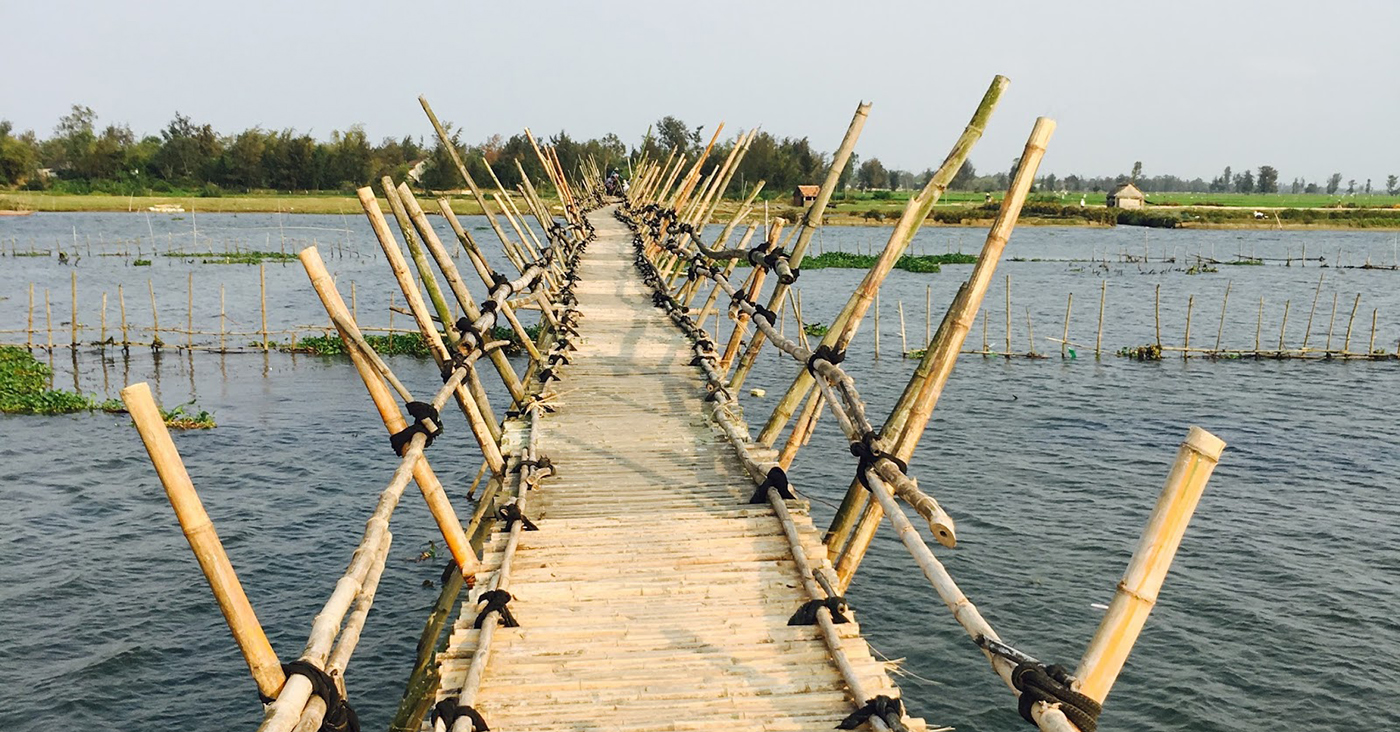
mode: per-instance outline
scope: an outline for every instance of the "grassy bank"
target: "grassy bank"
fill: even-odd
[[[0,413],[26,415],[58,415],[97,410],[115,413],[125,413],[125,407],[119,400],[111,399],[100,401],[86,395],[48,388],[53,371],[25,349],[16,347],[0,347]],[[208,429],[216,426],[213,416],[202,410],[196,412],[186,411],[186,405],[180,405],[171,410],[160,410],[168,427],[180,429]]]

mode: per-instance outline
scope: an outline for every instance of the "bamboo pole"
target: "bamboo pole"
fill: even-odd
[[[470,578],[478,572],[479,562],[466,537],[461,524],[441,484],[424,457],[414,464],[413,476],[454,560],[465,578]],[[356,348],[348,348],[348,353],[370,396],[389,434],[395,434],[406,428],[407,424],[386,385],[367,357]],[[300,252],[299,257],[322,303],[333,318],[338,316],[341,322],[348,322],[348,314],[318,252],[312,247]]]
[[[226,315],[225,286],[220,284],[220,328],[219,332],[220,346],[220,352],[223,353],[227,351],[225,334],[226,328]]]
[[[71,271],[70,276],[71,321],[70,319],[71,333],[71,347],[76,348],[79,342],[79,332],[77,294],[77,278],[76,271]]]
[[[1338,300],[1338,293],[1334,292],[1331,313],[1329,317],[1329,322],[1325,347],[1324,351],[1331,352],[1331,347],[1332,337],[1334,329]]]
[[[35,285],[31,282],[28,289],[28,302],[26,334],[26,346],[28,350],[33,351],[34,319],[34,299]]]
[[[1183,350],[1182,354],[1184,359],[1188,358],[1189,354],[1189,342],[1194,302],[1194,294],[1188,296],[1188,304],[1186,316],[1185,331],[1183,341]]]
[[[120,311],[120,319],[122,338],[122,345],[124,349],[129,346],[128,328],[125,303],[122,284],[118,284],[118,295]]]
[[[280,663],[263,630],[190,479],[147,384],[142,382],[127,387],[121,391],[121,396],[142,439],[180,524],[259,690],[264,697],[274,698],[278,695],[286,679]]]
[[[269,350],[267,317],[267,306],[265,272],[265,266],[260,261],[259,266],[260,300],[262,349],[265,353]]]
[[[1005,350],[1006,356],[1009,360],[1012,350],[1012,331],[1011,298],[1011,279],[1009,274],[1005,276]]]
[[[1035,342],[1032,319],[1028,305],[1025,309],[1026,320],[1028,329],[1028,344],[1029,348],[1028,355],[1032,356],[1036,356],[1035,346]]]
[[[1101,354],[1101,350],[1106,299],[1106,280],[1101,280],[1101,292],[1096,341],[1095,348],[1095,356],[1096,360],[1100,358]]]
[[[1278,346],[1278,350],[1281,354],[1285,348],[1285,339],[1286,327],[1291,304],[1291,300],[1286,300],[1281,323]]]
[[[908,348],[905,327],[905,320],[902,299],[897,302],[897,307],[899,316],[901,343],[901,355],[909,353]]]
[[[1312,323],[1321,288],[1324,275],[1320,275],[1313,299],[1305,329],[1305,333],[1302,345],[1302,350],[1306,352],[1310,336]]]
[[[103,292],[101,297],[100,332],[99,343],[105,346],[107,339],[107,314],[108,296],[106,292]]]
[[[932,340],[931,315],[931,285],[926,285],[926,296],[925,327],[925,342]]]
[[[1232,286],[1232,280],[1227,282],[1227,286],[1222,301],[1221,315],[1219,321],[1217,333],[1217,337],[1214,350],[1219,351],[1221,347],[1221,342],[1223,334],[1223,327],[1225,322],[1228,303],[1228,299]]]
[[[1106,698],[1149,614],[1196,506],[1225,446],[1223,441],[1203,429],[1192,427],[1180,448],[1168,478],[1116,593],[1095,634],[1088,645],[1075,674],[1080,683],[1080,692],[1100,702]]]
[[[1254,350],[1256,354],[1260,352],[1260,341],[1262,329],[1262,315],[1264,303],[1264,298],[1260,297],[1256,326],[1256,333],[1254,343]]]
[[[1070,318],[1072,306],[1073,292],[1068,293],[1067,304],[1062,335],[1061,341],[1062,359],[1067,355]]]
[[[1344,355],[1348,353],[1354,319],[1358,308],[1361,295],[1358,293],[1356,297],[1348,319],[1342,352]]]
[[[1374,346],[1377,320],[1378,316],[1378,308],[1373,309],[1373,315],[1371,323],[1371,327],[1367,353],[1372,356],[1375,352]]]
[[[1028,139],[1018,168],[969,278],[956,295],[918,367],[880,432],[880,440],[887,445],[893,440],[891,454],[906,462],[912,458],[994,276],[997,265],[1014,228],[1055,125],[1049,118],[1038,118]],[[857,480],[852,482],[826,536],[829,557],[834,558],[843,591],[848,586],[881,521],[883,512]],[[940,543],[950,547],[956,543],[955,533],[949,518],[949,526],[934,534]]]
[[[50,295],[49,289],[45,287],[44,294],[45,317],[46,333],[46,349],[51,353],[54,347],[54,338],[52,322]]]
[[[159,336],[160,330],[156,300],[153,284],[153,280],[148,279],[148,289],[150,298],[153,320],[153,336],[152,343],[153,347],[160,347],[163,343]]]
[[[1160,349],[1162,344],[1161,338],[1160,321],[1160,282],[1155,286],[1154,297],[1154,329],[1157,348]]]
[[[192,349],[193,345],[193,274],[191,271],[187,276],[187,341],[186,345],[187,349]]]

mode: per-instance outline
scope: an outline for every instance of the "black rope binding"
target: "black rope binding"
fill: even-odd
[[[1065,667],[1058,665],[1047,666],[1037,662],[1024,662],[1017,665],[1011,675],[1013,686],[1021,692],[1017,709],[1024,719],[1035,724],[1032,714],[1034,704],[1041,701],[1059,705],[1060,711],[1083,732],[1095,732],[1098,718],[1102,710],[1101,704],[1093,699],[1072,689],[1073,678]]]
[[[844,361],[845,355],[844,351],[838,351],[828,345],[822,344],[816,348],[806,362],[806,369],[814,378],[819,376],[815,363],[818,360],[823,360],[833,365],[838,365]]]
[[[520,626],[509,610],[507,605],[513,597],[506,591],[497,589],[488,591],[481,594],[477,601],[485,601],[486,605],[479,613],[474,621],[473,628],[480,629],[489,612],[498,612],[500,616],[500,622],[502,626],[510,628]]]
[[[438,411],[429,403],[417,401],[411,401],[406,404],[406,408],[415,421],[404,429],[391,435],[390,440],[395,453],[402,457],[414,435],[420,433],[426,436],[424,446],[425,450],[443,430]],[[429,421],[433,427],[428,426]]]
[[[433,718],[444,722],[446,729],[451,730],[458,718],[466,717],[471,721],[473,732],[489,732],[489,728],[481,714],[469,705],[459,705],[457,698],[451,697],[438,702],[433,709]]]
[[[359,721],[356,713],[341,695],[335,680],[326,672],[303,658],[282,665],[282,670],[286,676],[297,674],[306,678],[312,683],[312,693],[324,701],[326,709],[320,729],[323,732],[359,732]]]
[[[498,517],[506,523],[506,530],[509,531],[512,527],[514,523],[518,521],[522,523],[522,529],[526,531],[537,531],[538,527],[527,517],[523,513],[520,509],[517,503],[511,502],[500,507],[497,512]]]
[[[875,432],[871,431],[863,434],[860,441],[851,443],[849,447],[851,454],[858,457],[857,479],[867,490],[871,489],[867,477],[867,471],[873,469],[880,459],[888,460],[896,465],[903,472],[907,473],[908,468],[907,463],[877,448],[875,444],[879,438]]]
[[[773,466],[768,472],[763,482],[757,486],[755,491],[748,504],[761,504],[766,503],[769,488],[776,489],[783,499],[792,500],[796,498],[792,491],[786,474],[783,468],[779,466]]]
[[[823,600],[813,599],[803,604],[786,624],[790,626],[808,626],[815,625],[817,621],[817,612],[821,607],[825,607],[831,612],[833,624],[844,624],[851,621],[843,612],[849,607],[843,596],[830,596]]]
[[[877,717],[886,722],[893,732],[908,732],[907,727],[902,723],[903,709],[902,700],[883,695],[878,695],[870,700],[864,705],[841,721],[835,728],[845,730],[851,730],[856,729],[873,717]]]
[[[469,355],[463,351],[454,349],[451,354],[450,358],[442,364],[440,371],[443,382],[447,383],[455,372],[466,367],[468,363]]]

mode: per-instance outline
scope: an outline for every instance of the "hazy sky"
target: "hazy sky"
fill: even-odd
[[[981,172],[1009,168],[1038,114],[1060,123],[1041,171],[1089,174],[1125,173],[1139,159],[1148,175],[1167,173],[1210,179],[1228,164],[1238,170],[1274,164],[1284,186],[1297,175],[1318,181],[1336,170],[1360,183],[1400,172],[1400,1],[1248,2],[778,2],[314,2],[140,3],[0,0],[6,70],[0,74],[0,117],[47,134],[74,101],[93,107],[102,121],[128,122],[138,134],[157,132],[178,110],[225,133],[256,125],[309,131],[318,136],[362,122],[371,137],[431,134],[415,98],[426,93],[440,116],[464,127],[468,142],[530,126],[539,135],[561,130],[586,138],[614,130],[632,145],[654,119],[669,113],[710,130],[723,119],[728,133],[759,124],[776,135],[808,136],[819,150],[833,150],[859,100],[875,104],[857,152],[914,172],[941,162],[994,73],[1013,81],[973,159]]]

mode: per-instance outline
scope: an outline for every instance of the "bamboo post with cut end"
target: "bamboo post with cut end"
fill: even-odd
[[[1281,323],[1278,345],[1278,350],[1281,355],[1285,349],[1285,339],[1286,327],[1291,304],[1291,300],[1286,300]]]
[[[1305,328],[1305,333],[1302,345],[1302,350],[1306,352],[1310,336],[1311,328],[1316,307],[1320,293],[1320,289],[1325,275],[1320,275],[1318,283],[1316,287],[1314,296]]]
[[[1228,303],[1228,299],[1232,286],[1232,280],[1227,282],[1227,286],[1222,301],[1221,315],[1219,322],[1214,350],[1217,352],[1220,350],[1223,333],[1223,327],[1225,322]],[[1305,337],[1305,348],[1306,346],[1306,335]]]
[[[996,268],[1015,225],[1055,126],[1054,121],[1043,117],[1037,120],[1024,149],[1021,161],[968,280],[954,298],[924,356],[880,432],[879,438],[893,456],[907,462],[912,458],[993,279]],[[883,517],[883,511],[858,481],[852,481],[825,538],[829,557],[834,559],[842,590],[848,587]],[[954,546],[957,538],[950,518],[946,527],[933,527],[935,538],[945,546]]]
[[[142,382],[125,387],[121,395],[155,468],[179,522],[258,688],[263,697],[276,698],[286,679],[279,660],[262,628],[190,479],[147,384]]]
[[[1225,446],[1221,439],[1198,427],[1192,427],[1181,445],[1164,487],[1115,594],[1075,673],[1080,683],[1080,692],[1100,702],[1106,698],[1146,621],[1194,511]]]
[[[443,537],[449,551],[464,577],[474,576],[478,570],[479,563],[442,485],[424,457],[414,464],[413,476]],[[398,433],[408,426],[388,388],[368,357],[352,346],[347,351],[370,396],[389,434]],[[302,250],[299,257],[320,300],[339,328],[339,322],[349,322],[349,315],[318,252],[313,247]]]
[[[1067,356],[1069,328],[1072,305],[1073,294],[1071,291],[1068,296],[1062,336],[1061,340],[1062,360]]]
[[[1095,356],[1096,360],[1100,358],[1103,331],[1103,327],[1106,299],[1106,280],[1101,280],[1101,292],[1097,331],[1095,347]]]
[[[1194,302],[1194,294],[1188,295],[1188,305],[1186,314],[1185,331],[1183,341],[1183,349],[1182,353],[1183,361],[1189,357],[1190,348],[1189,343]]]
[[[1025,309],[1026,320],[1028,329],[1028,346],[1029,348],[1028,355],[1033,357],[1037,355],[1035,348],[1035,341],[1033,328],[1033,324],[1029,307],[1027,306]]]
[[[71,318],[70,322],[71,330],[71,347],[75,349],[78,345],[79,341],[79,325],[77,295],[77,276],[75,270],[70,273],[70,280]]]
[[[1343,356],[1349,352],[1349,347],[1354,320],[1361,296],[1359,292],[1356,297],[1348,319],[1344,340],[1344,344],[1342,350]]]
[[[269,349],[267,314],[267,304],[265,274],[265,266],[260,261],[259,266],[260,300],[261,326],[262,350],[266,353]]]

